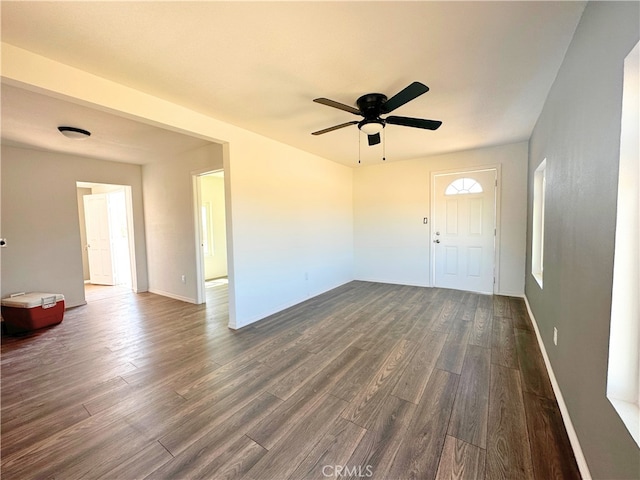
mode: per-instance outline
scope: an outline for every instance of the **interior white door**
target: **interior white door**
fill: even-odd
[[[114,271],[109,220],[108,199],[108,194],[93,194],[83,196],[85,211],[85,222],[87,237],[87,244],[90,278],[90,283],[104,285],[114,285]]]
[[[494,168],[489,170],[434,175],[434,213],[432,225],[432,238],[434,249],[434,286],[484,293],[493,293],[494,284],[496,217],[496,186],[497,172]]]

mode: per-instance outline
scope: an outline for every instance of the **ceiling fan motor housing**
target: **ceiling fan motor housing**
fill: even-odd
[[[382,112],[382,107],[387,100],[387,98],[384,94],[374,93],[362,95],[357,101],[357,105],[362,115],[364,116],[365,120],[379,120],[379,117]]]

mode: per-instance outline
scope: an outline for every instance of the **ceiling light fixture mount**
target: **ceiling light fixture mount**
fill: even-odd
[[[92,134],[88,131],[83,129],[67,126],[59,126],[58,129],[61,134],[68,138],[78,140],[87,138]]]

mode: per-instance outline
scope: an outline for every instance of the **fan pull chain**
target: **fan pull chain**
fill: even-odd
[[[382,142],[383,152],[383,156],[382,160],[385,161],[386,161],[386,133],[384,128],[383,127],[382,134]]]
[[[358,157],[358,164],[361,164],[361,134],[359,129],[358,131],[358,144],[359,148]]]

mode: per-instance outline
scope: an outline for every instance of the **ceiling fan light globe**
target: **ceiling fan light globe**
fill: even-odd
[[[380,122],[376,121],[372,121],[368,122],[360,123],[359,127],[361,131],[368,135],[374,135],[381,132],[384,128],[384,124]]]

